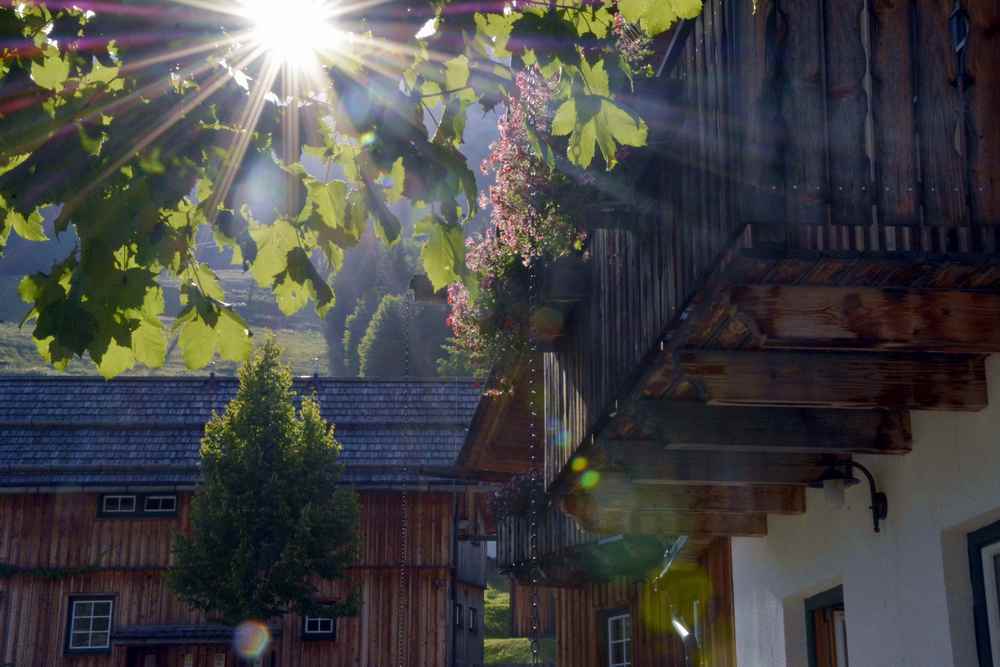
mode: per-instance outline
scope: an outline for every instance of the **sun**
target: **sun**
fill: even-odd
[[[301,67],[308,65],[321,53],[335,49],[342,35],[334,24],[335,10],[333,3],[328,0],[242,0],[242,14],[251,24],[252,39],[271,57],[285,64]]]

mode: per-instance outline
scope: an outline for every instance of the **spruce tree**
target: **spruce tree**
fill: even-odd
[[[178,535],[175,545],[175,565],[168,575],[171,587],[183,601],[230,625],[249,618],[270,619],[291,610],[318,615],[353,613],[353,598],[332,606],[315,601],[314,579],[342,579],[357,553],[358,503],[355,492],[338,484],[342,469],[338,459],[340,448],[315,399],[304,396],[299,412],[295,408],[291,372],[279,362],[280,350],[272,340],[241,368],[238,394],[221,415],[214,415],[206,427],[201,447],[203,484],[192,503],[190,535]]]

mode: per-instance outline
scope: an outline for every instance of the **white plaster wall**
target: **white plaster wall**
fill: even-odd
[[[806,514],[795,516],[768,516],[768,537],[733,539],[733,574],[738,667],[807,666],[803,599],[842,583],[844,588],[850,667],[977,667],[965,535],[1000,518],[1000,358],[992,357],[987,364],[991,405],[979,413],[913,412],[913,452],[901,457],[856,457],[871,470],[889,499],[889,516],[878,535],[872,531],[867,483],[848,489],[846,505],[840,509],[830,507],[821,490],[808,490]]]

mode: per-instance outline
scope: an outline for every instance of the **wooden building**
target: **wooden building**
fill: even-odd
[[[166,587],[162,574],[170,566],[172,537],[187,527],[190,501],[198,486],[200,435],[213,410],[222,411],[237,389],[234,378],[125,378],[107,382],[98,378],[0,378],[0,665],[53,665],[139,667],[231,667],[240,663],[233,649],[233,629],[218,625],[185,607]],[[316,583],[320,597],[334,601],[358,590],[362,606],[356,618],[315,619],[291,615],[270,621],[272,640],[262,665],[475,667],[482,664],[482,622],[469,624],[469,617],[482,617],[485,555],[482,504],[467,484],[439,476],[452,469],[480,393],[470,381],[359,381],[310,378],[295,381],[299,393],[316,392],[324,417],[334,424],[346,467],[343,481],[361,493],[361,551],[348,580]],[[462,624],[452,615],[461,608]]]
[[[917,421],[926,433],[929,418],[960,424],[943,413],[977,412],[987,407],[987,355],[1000,352],[1000,58],[1000,15],[993,0],[869,2],[705,0],[702,15],[667,34],[660,73],[629,100],[650,123],[650,148],[623,163],[636,214],[592,221],[587,284],[563,334],[546,348],[536,383],[544,383],[544,479],[552,510],[573,515],[573,530],[554,518],[538,526],[540,557],[553,553],[543,584],[562,586],[556,620],[560,658],[573,664],[686,665],[669,643],[651,643],[634,614],[620,640],[633,642],[634,663],[601,651],[594,630],[602,613],[643,613],[647,584],[602,583],[576,554],[600,547],[603,535],[629,540],[688,538],[677,562],[700,563],[714,591],[699,643],[703,664],[733,667],[742,621],[748,638],[763,623],[735,614],[727,549],[753,554],[755,572],[782,561],[795,543],[790,531],[767,550],[769,524],[804,528],[819,485],[830,489],[878,473],[849,493],[873,528],[890,531],[877,477],[896,479],[914,445]],[[513,468],[491,460],[491,443],[518,440],[503,428],[506,421],[482,424],[461,459],[493,473]],[[842,597],[820,629],[808,615],[809,635],[785,642],[837,663],[840,655],[817,643],[846,608]],[[965,539],[1000,510],[996,490],[984,493],[965,523],[941,526]],[[976,633],[994,632],[993,654],[1000,655],[998,601],[987,609],[978,565]],[[516,571],[526,529],[499,521],[499,551]],[[952,664],[914,661],[904,640],[882,663],[851,654],[859,664]],[[801,606],[808,593],[788,587],[767,614],[782,614],[782,603]],[[853,636],[879,632],[874,602],[871,622],[856,624]],[[958,622],[941,611],[940,627],[972,628],[971,616]],[[518,408],[509,398],[481,416]],[[784,655],[785,645],[772,636],[762,644]],[[896,609],[899,617],[912,617],[917,600]],[[962,448],[939,437],[927,447]],[[533,363],[523,359],[513,375],[529,373]],[[970,484],[978,473],[968,464],[961,470]],[[774,565],[767,581],[784,581]]]

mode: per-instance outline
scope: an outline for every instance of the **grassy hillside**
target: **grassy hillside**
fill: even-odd
[[[531,655],[530,640],[526,638],[519,638],[497,639],[485,639],[485,665],[510,664],[532,664]],[[551,663],[555,661],[556,648],[555,639],[544,639],[540,640],[541,648],[541,658],[544,663]]]
[[[272,333],[285,351],[285,358],[297,375],[328,372],[327,347],[322,331],[322,322],[311,309],[306,309],[290,318],[280,314],[269,292],[256,287],[251,278],[239,270],[222,270],[218,273],[229,300],[246,320],[253,332],[256,344],[262,344]],[[0,373],[60,373],[48,365],[38,354],[31,334],[33,327],[30,322],[21,328],[19,324],[27,309],[17,293],[18,275],[0,275]],[[184,365],[174,339],[169,350],[166,362],[161,369],[136,368],[125,375],[178,375],[191,372]],[[175,315],[180,309],[177,286],[167,283],[164,288],[168,314]],[[71,362],[65,372],[73,374],[93,374],[97,371],[88,359]],[[200,371],[206,373],[212,371],[223,375],[235,373],[236,364],[219,359],[214,365]]]

